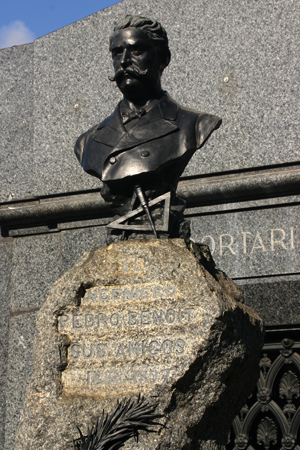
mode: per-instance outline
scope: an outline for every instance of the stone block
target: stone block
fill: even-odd
[[[0,280],[0,387],[0,448],[4,448],[4,438],[6,405],[6,394],[7,372],[9,345],[9,314],[10,282],[11,260],[11,253],[12,241],[10,240],[6,241],[0,240],[0,251],[1,255],[0,262],[0,271],[1,275]]]
[[[33,143],[34,113],[34,101],[33,86],[34,82],[33,65],[33,60],[34,44],[28,44],[20,46],[16,46],[6,49],[0,50],[1,84],[0,100],[2,121],[1,126],[0,155],[1,153],[0,168],[1,175],[0,182],[0,202],[4,202],[18,198],[30,197],[33,193],[29,183],[33,173],[41,179],[41,167],[37,167],[32,157]]]
[[[35,313],[26,313],[24,314],[13,315],[10,319],[10,324],[9,337],[7,373],[6,390],[6,410],[5,433],[5,443],[4,450],[10,450],[14,448],[14,444],[15,436],[18,425],[28,383],[32,373],[32,352],[35,328]]]
[[[230,277],[235,278],[256,277],[268,275],[299,273],[300,269],[300,262],[298,257],[300,242],[300,209],[298,205],[293,206],[243,210],[235,212],[224,212],[217,214],[199,216],[191,219],[192,237],[196,242],[206,242],[209,246],[213,257],[218,267],[222,268]]]
[[[238,283],[244,291],[245,304],[254,309],[264,321],[265,325],[273,325],[300,324],[300,318],[299,300],[300,282],[299,275],[293,275],[295,276],[258,278],[247,280],[239,280]]]
[[[161,429],[159,435],[142,435],[138,446],[132,438],[126,448],[135,449],[140,447],[146,449],[174,448],[178,449],[207,448],[209,442],[224,444],[231,421],[254,387],[258,369],[259,356],[263,338],[261,319],[250,309],[234,299],[238,291],[232,281],[214,268],[205,252],[195,245],[188,249],[182,239],[167,240],[126,241],[86,252],[80,262],[56,282],[47,300],[37,315],[37,328],[34,347],[34,371],[27,393],[14,450],[44,449],[71,450],[77,423],[86,432],[87,428],[104,409],[109,412],[117,401],[129,396],[135,399],[141,392],[150,403],[154,397],[159,400],[158,412],[163,413],[166,427]]]

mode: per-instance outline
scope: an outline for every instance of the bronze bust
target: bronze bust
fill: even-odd
[[[195,151],[201,147],[213,131],[220,125],[221,121],[219,117],[185,108],[177,104],[161,87],[161,78],[163,71],[168,65],[171,57],[166,32],[158,21],[139,16],[126,16],[124,20],[115,27],[110,39],[110,46],[115,74],[110,81],[115,81],[124,98],[117,106],[112,115],[80,136],[75,144],[75,154],[86,172],[99,178],[104,183],[100,193],[106,201],[111,202],[118,215],[126,214],[123,219],[111,227],[123,230],[141,230],[145,235],[153,230],[156,236],[161,235],[156,230],[159,226],[159,217],[162,213],[156,206],[150,207],[157,197],[169,194],[171,206],[170,214],[176,210],[175,215],[162,234],[174,237],[180,235],[179,226],[183,219],[179,219],[180,202],[175,195],[179,178]],[[144,219],[133,219],[134,214],[130,213],[140,202],[143,207]],[[145,224],[149,219],[151,226]],[[127,237],[123,231],[122,238]]]

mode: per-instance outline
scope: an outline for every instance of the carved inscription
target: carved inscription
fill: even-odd
[[[62,376],[64,391],[71,394],[76,392],[85,395],[100,395],[110,389],[114,392],[141,390],[142,386],[162,385],[168,382],[171,372],[175,373],[182,359],[189,352],[185,334],[193,331],[193,327],[201,320],[201,309],[193,304],[193,300],[187,301],[178,279],[156,283],[143,283],[127,285],[116,284],[93,287],[86,291],[79,306],[68,306],[58,318],[58,331],[68,336],[70,340],[68,351],[68,365]],[[130,258],[119,263],[118,273],[142,273],[145,269],[145,262],[140,258]]]
[[[104,287],[97,290],[89,290],[83,300],[84,303],[89,303],[101,301],[118,301],[134,300],[157,299],[165,297],[174,297],[176,293],[175,287],[171,285],[166,285],[165,287],[159,286],[128,287],[124,288],[112,288]]]
[[[172,308],[164,310],[156,310],[126,311],[107,313],[82,313],[64,314],[59,317],[59,331],[64,332],[72,330],[91,329],[101,329],[127,327],[133,327],[138,328],[148,326],[152,326],[174,324],[189,324],[192,320],[194,308],[173,309]]]
[[[90,386],[118,386],[121,384],[133,384],[137,385],[150,384],[159,384],[163,386],[167,381],[169,377],[171,371],[170,367],[169,368],[159,370],[155,369],[137,369],[126,372],[114,370],[92,371],[87,371],[87,384]]]
[[[86,360],[97,359],[120,358],[122,359],[149,356],[163,355],[168,356],[174,354],[179,355],[184,353],[185,347],[185,341],[182,339],[165,339],[160,338],[156,339],[153,339],[148,342],[146,340],[130,342],[125,342],[113,344],[108,344],[104,342],[92,342],[84,341],[84,343],[75,343],[70,346],[70,360]]]
[[[268,230],[256,231],[239,231],[234,234],[230,233],[225,233],[218,235],[206,235],[201,238],[201,242],[205,242],[210,246],[211,254],[228,255],[236,255],[240,253],[249,255],[253,255],[260,252],[264,253],[268,252],[285,251],[290,251],[295,249],[295,230],[293,226],[287,229],[279,228],[272,228]]]

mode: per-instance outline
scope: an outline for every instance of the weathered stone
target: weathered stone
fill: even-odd
[[[216,270],[203,248],[194,245],[190,252],[182,240],[127,241],[87,252],[79,263],[56,282],[47,300],[38,314],[36,323],[37,327],[34,350],[34,372],[27,394],[16,440],[15,450],[68,450],[72,448],[71,438],[77,436],[76,423],[85,432],[103,410],[111,411],[117,400],[142,393],[150,402],[153,396],[159,400],[159,412],[166,415],[166,426],[157,434],[142,434],[139,443],[129,441],[126,448],[161,449],[179,449],[214,448],[214,442],[224,443],[230,423],[253,389],[258,373],[258,363],[262,340],[262,324],[260,318],[250,309],[234,299],[240,297],[240,290],[221,272]]]

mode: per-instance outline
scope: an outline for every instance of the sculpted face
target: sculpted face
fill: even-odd
[[[137,28],[128,28],[116,31],[111,37],[110,48],[112,55],[115,72],[115,80],[119,88],[125,96],[131,94],[136,91],[140,94],[146,92],[153,93],[153,91],[160,91],[160,81],[161,73],[159,68],[160,64],[156,48],[151,39],[147,33]]]

